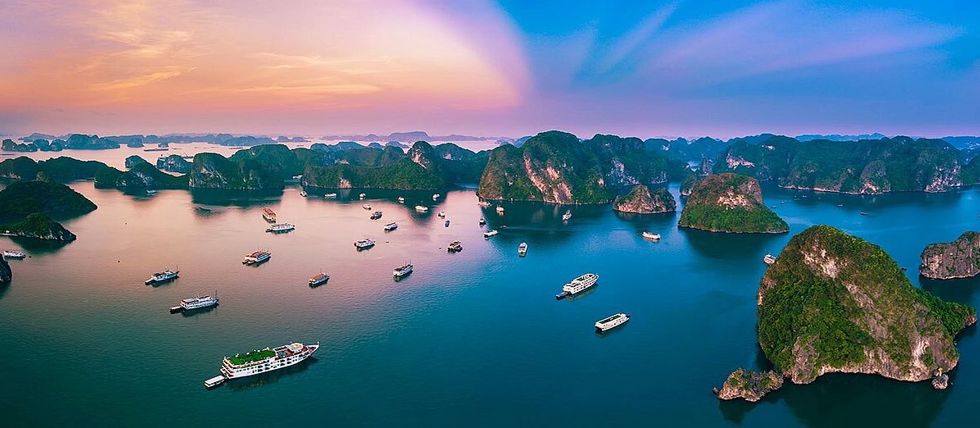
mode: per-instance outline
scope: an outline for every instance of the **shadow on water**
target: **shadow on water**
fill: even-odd
[[[686,228],[679,228],[694,251],[703,256],[714,259],[729,259],[734,260],[752,258],[757,258],[767,245],[775,240],[782,239],[786,234],[743,234],[710,232]]]
[[[601,222],[608,213],[610,205],[592,205],[564,206],[534,202],[494,202],[488,207],[481,208],[481,215],[487,222],[485,229],[496,229],[502,233],[495,239],[514,244],[525,241],[534,242],[537,247],[558,247],[574,236],[575,231],[590,224]],[[567,221],[563,221],[562,216],[570,212],[573,216]],[[504,207],[504,215],[498,214],[496,206]]]
[[[217,308],[221,305],[217,305],[208,307],[190,310],[185,310],[180,312],[181,316],[186,317],[193,317],[201,315],[210,314],[216,313]]]
[[[265,205],[272,201],[277,201],[281,199],[283,192],[279,190],[234,191],[230,190],[204,189],[191,189],[192,203],[198,204],[222,206],[235,206],[244,208]]]
[[[958,204],[966,188],[948,192],[929,193],[917,192],[895,192],[878,195],[860,195],[802,190],[782,189],[771,182],[763,186],[763,191],[767,198],[792,199],[796,205],[806,208],[831,205],[838,206],[842,205],[842,209],[855,212],[865,211],[874,214],[875,210],[881,210],[896,207],[914,205],[941,208]],[[766,202],[772,204],[773,200]]]
[[[920,276],[919,283],[921,288],[940,298],[965,304],[972,305],[978,291],[980,291],[980,276],[970,278],[966,278],[946,280],[937,280],[925,278]]]
[[[679,213],[675,212],[652,214],[632,214],[613,211],[616,217],[625,223],[632,225],[637,233],[641,233],[644,231],[661,231],[670,229],[676,226]]]
[[[296,365],[273,371],[268,373],[237,379],[226,381],[226,385],[229,389],[237,391],[242,391],[273,384],[279,381],[281,378],[301,373],[309,369],[310,366],[319,362],[315,356],[311,356],[306,360]]]
[[[21,237],[10,237],[11,240],[29,252],[31,256],[36,255],[41,255],[54,253],[70,244],[72,242],[67,242],[47,240],[43,240]]]

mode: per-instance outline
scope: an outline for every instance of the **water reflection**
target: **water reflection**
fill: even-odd
[[[306,371],[313,365],[319,362],[316,356],[312,356],[298,364],[266,373],[239,379],[234,379],[226,381],[224,386],[235,391],[244,391],[277,383],[283,378],[302,373]]]
[[[765,248],[773,242],[785,239],[786,234],[738,234],[709,232],[690,228],[679,228],[694,251],[703,256],[714,259],[745,260],[757,260],[760,264],[759,254],[763,253]]]

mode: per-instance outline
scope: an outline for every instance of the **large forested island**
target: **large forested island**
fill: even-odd
[[[717,232],[734,233],[783,233],[788,231],[788,225],[763,202],[761,190],[757,180],[747,176],[729,173],[708,175],[692,186],[678,224],[681,227]]]
[[[838,372],[875,374],[902,381],[923,381],[956,368],[959,358],[954,339],[960,331],[976,322],[976,310],[962,304],[944,301],[912,285],[895,261],[879,247],[829,226],[814,226],[793,237],[764,275],[758,291],[758,341],[765,355],[773,364],[778,373],[799,384],[810,383],[823,374]],[[754,397],[771,389],[774,383],[756,375],[746,377],[744,373],[730,378],[720,392],[721,398]]]

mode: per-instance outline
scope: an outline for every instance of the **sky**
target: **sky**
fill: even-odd
[[[0,134],[81,132],[98,134],[220,132],[280,135],[318,135],[425,130],[434,135],[453,133],[515,137],[558,128],[586,137],[600,132],[645,137],[710,135],[723,138],[767,132],[784,134],[881,132],[890,135],[942,136],[980,134],[980,1],[822,1],[786,0],[751,2],[733,0],[619,1],[350,0],[342,1],[173,0],[169,1],[112,0],[48,1],[5,0],[0,25]]]

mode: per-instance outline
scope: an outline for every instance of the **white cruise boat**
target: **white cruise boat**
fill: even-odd
[[[392,231],[398,228],[398,226],[396,222],[391,222],[393,223],[389,223],[384,226],[384,231],[388,232],[391,231]]]
[[[304,190],[303,189],[300,193],[301,197],[305,197],[304,198],[308,197],[308,193]]]
[[[445,211],[441,211],[436,215],[441,218],[445,218],[446,216],[446,215]]]
[[[270,227],[266,229],[266,232],[273,233],[287,233],[295,230],[295,225],[287,223],[283,223],[279,224],[275,224]]]
[[[329,199],[336,199],[338,195],[337,194],[337,193],[332,192],[330,193],[326,193],[324,196],[324,198]]]
[[[767,265],[772,265],[776,260],[775,256],[774,256],[770,254],[766,254],[763,259],[764,263]]]
[[[159,284],[171,281],[178,278],[179,274],[179,271],[172,271],[168,269],[161,272],[157,272],[151,275],[144,283],[146,285]]]
[[[420,205],[416,205],[418,206],[415,206],[415,211],[419,213],[424,213],[428,212],[429,208],[425,206]]]
[[[268,348],[251,351],[246,353],[224,358],[220,370],[222,376],[226,379],[242,378],[281,369],[300,363],[314,354],[319,348],[319,343],[307,345],[300,343],[293,343],[274,348]]]
[[[565,222],[566,222],[571,219],[572,215],[571,211],[569,210],[562,215],[562,221]]]
[[[189,311],[207,308],[218,305],[219,300],[216,294],[214,295],[206,295],[197,297],[182,299],[178,306],[170,308],[170,312],[173,313],[184,311]]]
[[[518,248],[518,252],[519,256],[523,257],[527,254],[528,246],[526,242],[522,242],[519,246]]]
[[[246,265],[257,265],[263,263],[271,258],[271,253],[267,251],[262,250],[258,250],[245,256],[242,263]]]
[[[363,204],[362,207],[363,209],[368,210],[372,210],[372,206],[369,204]]]
[[[405,198],[400,196],[397,199],[398,203],[404,204],[405,200]]]
[[[375,241],[365,238],[366,239],[359,240],[354,242],[354,245],[357,250],[365,250],[370,248],[374,246],[375,245]]]
[[[365,193],[360,193],[359,195],[359,199],[361,200],[365,199],[366,195]]]
[[[624,324],[630,320],[630,315],[625,313],[617,313],[596,322],[595,324],[596,332],[601,334]]]
[[[497,206],[496,209],[495,209],[498,215],[503,215],[505,211],[505,209],[501,206]]]
[[[395,279],[399,279],[408,275],[413,272],[414,267],[411,263],[407,263],[407,264],[397,267],[393,271],[393,275]]]
[[[17,260],[26,258],[26,254],[20,251],[14,250],[4,250],[1,256],[5,259],[17,259]]]
[[[441,195],[437,193],[432,195],[432,198],[434,201],[438,199]]]
[[[485,238],[489,238],[498,234],[499,233],[498,231],[494,229],[494,230],[487,231],[483,234]]]
[[[655,240],[653,241],[658,241],[661,239],[661,235],[659,234],[654,233],[646,231],[642,232],[642,237],[646,239]]]
[[[383,212],[381,211],[376,211],[371,214],[370,219],[373,220],[379,219],[383,216]]]
[[[325,283],[330,279],[329,275],[323,272],[319,272],[319,273],[309,278],[308,283],[309,287],[315,287],[321,285]]]
[[[556,295],[556,299],[562,299],[582,292],[590,288],[595,285],[598,279],[598,275],[593,273],[586,273],[574,279],[570,282],[564,285],[562,289],[562,292]]]

